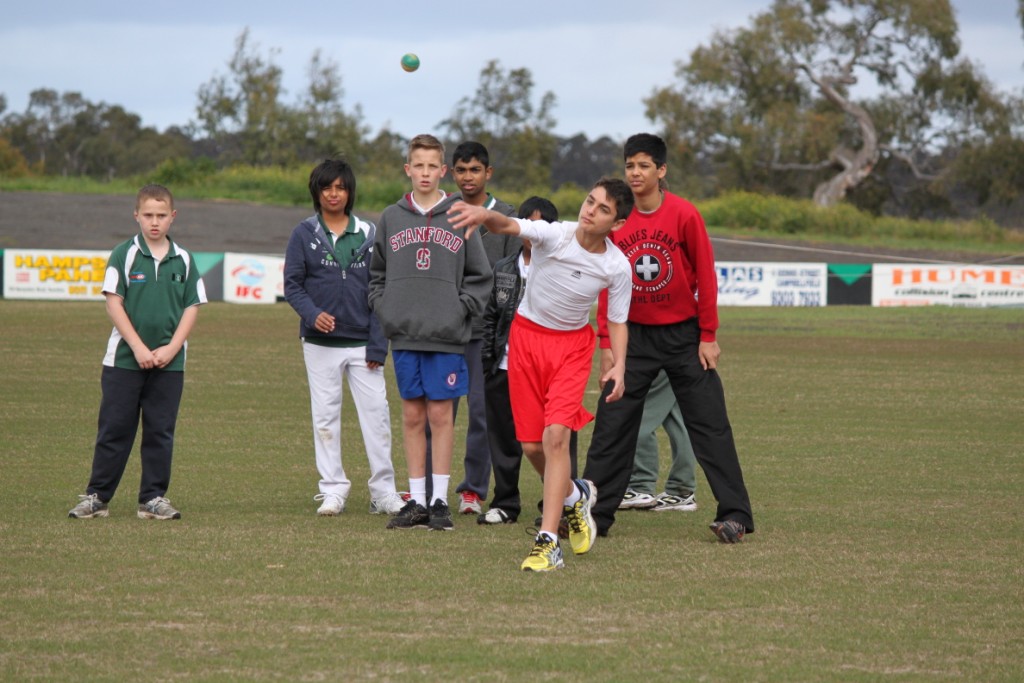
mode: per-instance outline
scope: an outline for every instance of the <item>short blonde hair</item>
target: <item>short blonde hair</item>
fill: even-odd
[[[140,189],[137,194],[135,210],[139,209],[143,201],[150,199],[166,202],[169,208],[173,210],[174,203],[172,194],[168,188],[158,184],[148,184]]]
[[[407,158],[411,161],[411,156],[414,151],[418,149],[435,150],[439,152],[443,163],[445,155],[445,149],[443,144],[435,136],[428,134],[418,134],[410,140]]]

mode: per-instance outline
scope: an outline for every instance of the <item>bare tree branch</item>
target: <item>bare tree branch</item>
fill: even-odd
[[[902,161],[907,164],[915,177],[919,180],[926,180],[928,181],[937,179],[940,176],[922,172],[912,157],[908,154],[887,145],[881,145],[880,150],[885,151],[893,157]]]

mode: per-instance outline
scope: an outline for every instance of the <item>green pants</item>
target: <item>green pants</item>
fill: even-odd
[[[634,464],[629,485],[632,490],[655,495],[659,471],[659,450],[656,430],[660,426],[664,427],[670,441],[672,457],[665,488],[667,493],[684,497],[696,491],[696,458],[682,416],[666,374],[662,369],[655,378],[646,397],[636,448]]]

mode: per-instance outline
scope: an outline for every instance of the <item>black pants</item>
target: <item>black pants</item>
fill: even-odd
[[[694,452],[718,504],[716,521],[731,519],[743,524],[749,533],[754,530],[751,508],[727,414],[723,387],[717,371],[702,369],[698,354],[700,332],[695,318],[677,324],[654,326],[629,323],[629,339],[625,373],[625,394],[618,402],[605,403],[603,394],[599,403],[584,475],[598,487],[598,499],[593,511],[599,534],[605,534],[613,524],[617,508],[628,486],[646,394],[659,370],[665,369],[684,418]]]
[[[485,385],[488,429],[492,467],[494,478],[494,496],[488,508],[501,508],[514,520],[518,518],[522,508],[519,487],[519,481],[523,452],[521,444],[516,437],[511,408],[507,371],[498,369],[487,376]],[[577,477],[577,433],[572,431],[569,444],[571,477]]]
[[[137,432],[141,412],[143,432],[141,446],[141,478],[138,499],[140,504],[166,494],[170,481],[175,425],[183,389],[184,373],[179,371],[147,370],[136,371],[104,366],[101,377],[102,395],[92,470],[86,493],[97,494],[100,500],[107,502],[112,499],[123,475]]]

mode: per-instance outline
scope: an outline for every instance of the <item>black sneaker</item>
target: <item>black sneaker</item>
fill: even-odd
[[[430,517],[426,508],[418,503],[414,500],[409,500],[395,516],[389,520],[386,526],[387,529],[403,529],[426,528]]]
[[[710,525],[710,528],[722,543],[737,543],[741,542],[746,530],[742,524],[733,520],[725,520],[723,521],[717,521]]]
[[[436,531],[453,531],[453,524],[451,514],[447,503],[437,498],[431,506],[429,516],[429,530]]]

